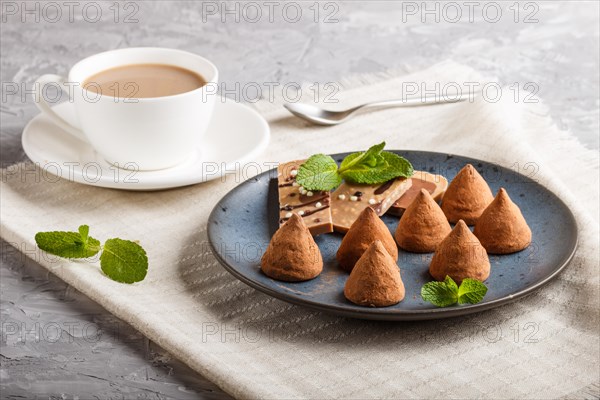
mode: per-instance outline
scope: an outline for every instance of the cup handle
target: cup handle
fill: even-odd
[[[53,110],[50,105],[45,99],[43,95],[43,89],[46,84],[57,84],[63,92],[67,92],[65,83],[66,79],[60,75],[50,74],[45,74],[37,79],[34,85],[34,102],[40,111],[50,118],[52,122],[68,133],[85,142],[89,142],[81,130],[68,123]]]

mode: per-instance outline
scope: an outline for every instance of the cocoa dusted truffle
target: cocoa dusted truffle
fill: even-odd
[[[490,205],[486,208],[477,222],[474,229],[474,233],[488,252],[496,254],[506,254],[520,251],[528,247],[531,242],[532,234],[530,229],[518,206],[512,202],[508,194],[504,188],[500,188],[498,193]]]
[[[390,232],[387,227],[372,208],[366,207],[361,213],[345,235],[339,248],[336,257],[338,262],[343,269],[347,271],[351,271],[358,260],[374,241],[380,240],[392,258],[397,262],[398,256],[398,250],[395,242]]]
[[[466,164],[459,172],[449,185],[443,198],[441,207],[449,222],[455,223],[461,219],[468,225],[474,225],[477,220],[485,208],[490,204],[493,199],[493,195],[487,183],[471,164]]]
[[[490,263],[486,251],[477,238],[469,229],[464,221],[459,220],[455,227],[450,233],[438,246],[430,264],[429,271],[433,278],[439,281],[443,281],[447,275],[459,284],[466,278],[470,278],[483,281],[489,277],[490,271]]]
[[[371,244],[358,261],[355,266],[346,282],[344,289],[344,295],[350,301],[358,305],[373,307],[383,307],[396,304],[404,298],[405,294],[405,289],[401,278],[400,271],[394,259],[391,257],[381,241],[377,240]]]
[[[319,249],[302,218],[295,213],[291,218],[276,231],[271,240],[266,251],[261,259],[261,270],[268,276],[274,279],[291,282],[310,280],[318,276],[321,272],[323,268],[323,260]]]
[[[395,233],[395,238],[400,248],[412,252],[422,253],[434,251],[439,244],[452,230],[443,212],[427,190],[421,189],[415,198],[406,209],[401,218]]]

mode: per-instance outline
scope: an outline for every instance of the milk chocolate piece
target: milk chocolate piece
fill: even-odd
[[[401,216],[405,210],[417,196],[420,190],[423,189],[427,190],[435,201],[439,202],[442,198],[448,186],[448,182],[446,178],[440,175],[436,175],[423,171],[415,171],[412,177],[411,176],[412,183],[411,187],[391,206],[387,213],[391,215]]]
[[[411,180],[404,178],[396,178],[385,183],[376,185],[353,184],[345,182],[340,185],[331,195],[331,210],[334,230],[342,233],[346,233],[354,222],[365,208],[370,207],[380,216],[384,214],[398,198],[404,194],[411,186]]]
[[[280,164],[278,168],[279,215],[279,223],[281,227],[294,213],[302,217],[311,234],[314,236],[324,233],[333,232],[332,216],[331,212],[330,195],[329,191],[317,191],[313,192],[309,191],[300,191],[301,187],[297,184],[295,177],[300,165],[306,160],[298,160]]]

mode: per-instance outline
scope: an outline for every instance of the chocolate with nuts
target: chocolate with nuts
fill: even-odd
[[[298,185],[295,178],[299,167],[305,160],[299,160],[283,163],[278,166],[279,217],[280,227],[295,214],[303,218],[304,222],[307,226],[313,236],[324,233],[333,232],[330,198],[330,193],[326,191],[309,191]]]
[[[373,209],[378,216],[383,215],[399,197],[403,195],[411,186],[411,179],[401,178],[397,178],[382,184],[373,185],[359,184],[354,184],[346,182],[342,183],[331,195],[332,213],[333,224],[335,231],[343,233],[347,232],[363,210],[369,207]]]

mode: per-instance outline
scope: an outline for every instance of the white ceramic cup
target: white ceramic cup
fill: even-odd
[[[181,163],[200,150],[200,144],[210,121],[217,95],[218,71],[214,64],[202,57],[180,50],[147,47],[149,48],[129,48],[103,52],[81,60],[71,68],[67,78],[51,74],[40,76],[35,85],[36,106],[57,125],[69,133],[91,144],[98,153],[111,164],[127,169],[156,170],[171,167]],[[133,99],[117,97],[85,90],[82,86],[86,79],[99,72],[112,68],[133,64],[165,64],[184,68],[199,74],[207,81],[207,85],[185,93],[162,97]],[[81,129],[70,124],[56,114],[42,95],[48,84],[57,85],[67,92],[74,105]]]

